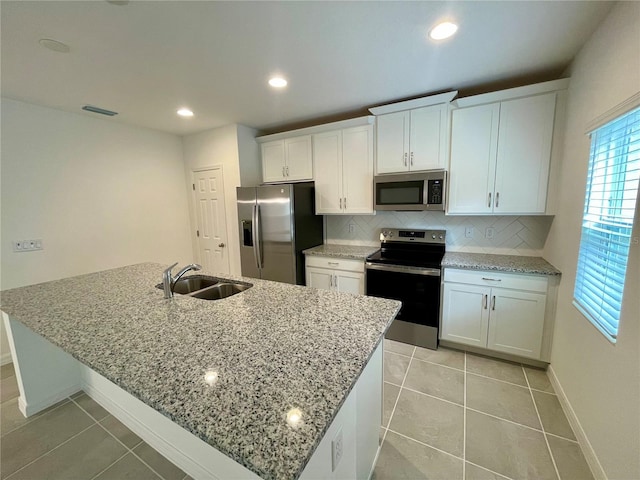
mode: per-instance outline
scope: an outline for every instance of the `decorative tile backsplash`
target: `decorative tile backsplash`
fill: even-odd
[[[326,243],[349,244],[379,245],[379,233],[381,228],[442,229],[447,231],[446,243],[448,251],[471,252],[515,255],[540,256],[553,220],[553,216],[447,216],[442,212],[379,212],[375,215],[347,216],[326,216]],[[471,238],[465,238],[465,231],[469,226],[473,229]],[[493,228],[493,238],[486,238],[488,228]],[[350,224],[353,230],[350,234]]]

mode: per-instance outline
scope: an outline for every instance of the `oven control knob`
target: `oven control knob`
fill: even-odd
[[[443,239],[443,235],[439,235],[439,239],[442,240]]]
[[[391,232],[389,232],[388,235],[391,239],[393,237],[393,233]]]
[[[436,239],[436,235],[434,233],[432,236],[432,239]]]

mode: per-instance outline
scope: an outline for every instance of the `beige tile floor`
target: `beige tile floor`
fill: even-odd
[[[593,478],[546,373],[541,370],[448,349],[434,351],[386,340],[384,356],[384,410],[382,430],[383,443],[374,473],[374,480],[395,479],[463,479],[467,480],[504,479],[532,479],[589,480]]]
[[[392,479],[536,479],[585,480],[593,478],[545,373],[539,370],[446,349],[432,351],[390,341],[385,341],[383,442],[373,478],[377,480]],[[81,392],[29,419],[22,417],[17,408],[18,391],[12,366],[1,367],[0,478],[11,480],[69,479],[104,480],[182,480],[191,478],[159,454],[90,398]]]

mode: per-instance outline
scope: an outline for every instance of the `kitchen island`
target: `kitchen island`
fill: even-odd
[[[24,415],[32,415],[81,388],[193,478],[367,478],[377,449],[381,409],[382,337],[399,309],[399,302],[239,277],[225,277],[254,284],[250,289],[226,299],[210,301],[179,295],[168,301],[156,287],[165,266],[147,263],[5,291],[1,295],[1,308],[10,339],[20,392],[19,406]],[[343,458],[332,466],[332,441],[342,445]]]

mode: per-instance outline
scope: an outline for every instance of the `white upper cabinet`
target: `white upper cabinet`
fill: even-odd
[[[372,125],[367,125],[313,135],[313,151],[315,167],[315,180],[316,214],[366,214],[373,213],[373,129]]]
[[[385,114],[377,116],[377,159],[376,170],[378,174],[428,170],[444,168],[446,163],[445,149],[446,145],[446,132],[448,104],[439,104],[410,110]]]
[[[412,171],[420,171],[446,168],[450,103],[457,95],[457,91],[444,93],[369,109],[376,117],[376,174],[397,173]]]
[[[302,136],[282,139],[269,142],[263,143],[261,147],[262,151],[262,157],[263,183],[288,182],[312,180],[313,174],[311,134]]]
[[[547,92],[531,96],[459,108],[452,111],[451,145],[448,210],[448,214],[544,214],[547,206],[547,193],[556,106],[556,92]]]

